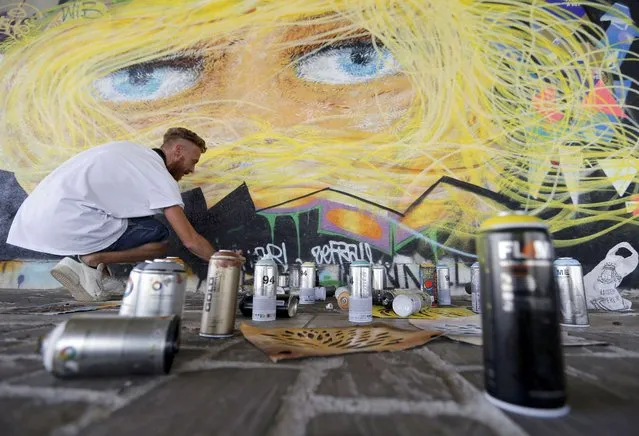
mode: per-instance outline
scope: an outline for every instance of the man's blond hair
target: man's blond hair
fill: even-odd
[[[194,132],[188,129],[181,127],[175,127],[167,130],[164,135],[163,140],[163,145],[169,143],[175,139],[184,139],[189,141],[193,143],[200,148],[202,153],[206,152],[206,144],[204,140],[198,135]]]

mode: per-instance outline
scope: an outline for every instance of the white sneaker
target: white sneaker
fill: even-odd
[[[51,275],[67,289],[77,301],[98,301],[103,300],[106,296],[102,282],[102,270],[95,269],[76,261],[69,257],[66,257],[56,265],[51,271]]]
[[[118,278],[112,274],[109,268],[104,266],[104,264],[99,264],[96,269],[102,273],[102,283],[105,294],[106,292],[110,296],[122,297],[125,289],[128,278],[124,278],[122,279]]]

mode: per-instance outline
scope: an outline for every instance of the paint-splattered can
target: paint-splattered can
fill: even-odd
[[[351,286],[351,293],[349,301],[349,321],[356,323],[365,323],[372,322],[372,295],[371,264],[365,261],[357,261],[350,264]]]
[[[57,377],[66,378],[89,376],[109,376],[143,374],[165,374],[169,372],[179,345],[179,320],[176,316],[162,317],[127,317],[115,315],[83,315],[73,317],[54,328],[42,341],[40,350],[43,357],[45,369]]]
[[[335,293],[335,297],[337,301],[337,303],[340,308],[345,310],[349,308],[350,290],[348,287],[340,287],[336,289]]]
[[[567,326],[577,326],[581,327],[590,326],[589,322],[584,284],[582,266],[576,259],[568,257],[562,257],[554,261],[553,265],[555,277],[559,293],[561,318],[560,323]]]
[[[274,260],[269,257],[264,257],[255,264],[252,320],[257,322],[264,321],[273,321],[276,317],[276,285],[278,281],[278,269]]]
[[[436,267],[437,273],[437,283],[438,305],[441,306],[448,306],[452,305],[451,300],[450,277],[449,269],[447,265],[442,263],[438,263]]]
[[[566,395],[563,356],[560,337],[558,295],[553,274],[553,247],[546,225],[538,218],[521,214],[505,213],[487,220],[480,226],[478,239],[479,261],[481,266],[483,345],[486,390],[488,399],[497,406],[515,413],[537,416],[552,417],[565,415],[569,410],[566,401]]]
[[[436,266],[432,262],[428,261],[421,264],[419,271],[421,287],[422,291],[427,294],[431,297],[431,301],[433,306],[438,306],[438,294],[437,271]]]
[[[299,296],[295,295],[277,295],[276,300],[276,312],[278,318],[293,318],[297,313],[299,301]],[[247,317],[252,317],[254,299],[252,295],[246,295],[240,300],[239,307],[241,313]]]
[[[411,292],[413,293],[408,293],[396,295],[392,301],[392,308],[395,313],[401,317],[407,317],[418,312],[424,308],[430,307],[430,297],[422,292]]]
[[[315,296],[316,270],[316,264],[312,262],[306,262],[301,265],[301,273],[300,296],[300,304],[304,305],[309,304],[315,304]]]
[[[245,259],[237,253],[227,251],[215,253],[210,259],[207,278],[207,286],[202,310],[201,325],[199,335],[203,337],[218,338],[231,336],[233,334],[235,318],[237,298],[241,269]]]
[[[295,263],[288,265],[289,279],[289,285],[292,291],[298,291],[301,285],[301,264]]]
[[[471,267],[471,308],[474,313],[481,313],[481,289],[480,270],[480,266],[479,262],[474,262]]]
[[[159,259],[138,264],[132,271],[129,277],[130,281],[127,286],[120,311],[120,315],[135,316],[163,316],[176,315],[182,318],[186,291],[186,273],[182,264],[164,259]],[[135,305],[135,310],[131,309]]]

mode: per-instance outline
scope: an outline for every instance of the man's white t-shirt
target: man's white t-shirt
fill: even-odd
[[[162,212],[164,208],[177,205],[184,206],[177,182],[172,178],[159,154],[151,149],[129,142],[112,142],[85,151],[75,156],[50,173],[23,202],[14,219],[8,236],[7,243],[32,250],[58,255],[80,255],[98,252],[110,246],[125,232],[128,218],[150,216]]]

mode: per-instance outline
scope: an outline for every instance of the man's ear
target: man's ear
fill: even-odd
[[[184,151],[184,147],[182,143],[177,143],[175,144],[174,145],[174,153],[177,157],[181,157],[182,156]]]

